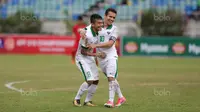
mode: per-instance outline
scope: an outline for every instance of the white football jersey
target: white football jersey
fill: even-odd
[[[108,26],[107,28],[103,28],[102,31],[99,32],[100,35],[98,37],[98,43],[103,43],[107,42],[111,39],[115,41],[116,41],[116,40],[118,36],[118,31],[116,26],[112,25]],[[97,48],[97,52],[105,52],[107,56],[105,57],[107,58],[103,59],[98,58],[99,61],[107,61],[105,60],[116,58],[114,59],[118,58],[117,51],[115,47],[115,42],[112,47],[108,48]]]
[[[81,49],[85,49],[86,47],[86,40],[87,38],[87,44],[97,44],[98,40],[98,33],[95,33],[92,28],[90,24],[89,26],[88,26],[85,28],[86,32],[86,37],[85,39],[80,38],[79,44],[76,54],[76,60],[78,61],[83,60],[89,63],[95,61],[93,56],[86,56],[81,54]],[[93,52],[93,48],[92,50],[89,52]]]

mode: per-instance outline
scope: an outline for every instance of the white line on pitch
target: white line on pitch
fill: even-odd
[[[5,88],[6,87],[9,89],[19,92],[23,92],[23,90],[21,89],[19,89],[13,86],[13,84],[21,83],[25,83],[29,81],[27,80],[25,81],[18,81],[12,82],[5,84]]]

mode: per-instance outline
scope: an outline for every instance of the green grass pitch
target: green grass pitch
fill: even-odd
[[[155,112],[200,112],[200,58],[163,58],[141,57],[120,57],[118,66],[119,74],[118,79],[123,93],[127,100],[125,104],[117,108],[106,108],[102,105],[108,100],[108,83],[106,77],[100,72],[100,82],[97,91],[93,98],[93,102],[99,106],[95,107],[75,107],[71,104],[80,85],[85,79],[75,65],[71,63],[70,57],[66,56],[32,55],[0,55],[0,112],[83,112]],[[9,89],[4,85],[10,83],[13,88],[22,89],[26,92],[22,93]],[[26,82],[15,83],[16,81],[28,81]],[[84,95],[81,101],[83,102],[85,97]]]

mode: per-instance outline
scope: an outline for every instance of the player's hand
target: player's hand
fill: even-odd
[[[86,30],[82,29],[79,30],[79,32],[82,39],[83,37],[83,40],[86,36]]]
[[[89,44],[88,47],[92,49],[96,48],[96,44]]]
[[[81,50],[81,54],[87,56],[87,51],[83,49]]]
[[[105,57],[106,59],[106,53],[102,52],[97,52],[96,55],[96,57],[104,59]]]

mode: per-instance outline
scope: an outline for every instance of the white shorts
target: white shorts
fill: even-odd
[[[118,64],[116,63],[118,63],[117,59],[109,59],[109,60],[102,62],[100,62],[100,66],[102,71],[106,76],[107,77],[112,77],[117,78],[118,74]]]
[[[79,69],[82,73],[84,77],[85,81],[92,81],[99,80],[98,69],[95,62],[93,62],[87,63],[86,61],[82,60],[80,61],[76,61],[76,65],[77,65]]]

